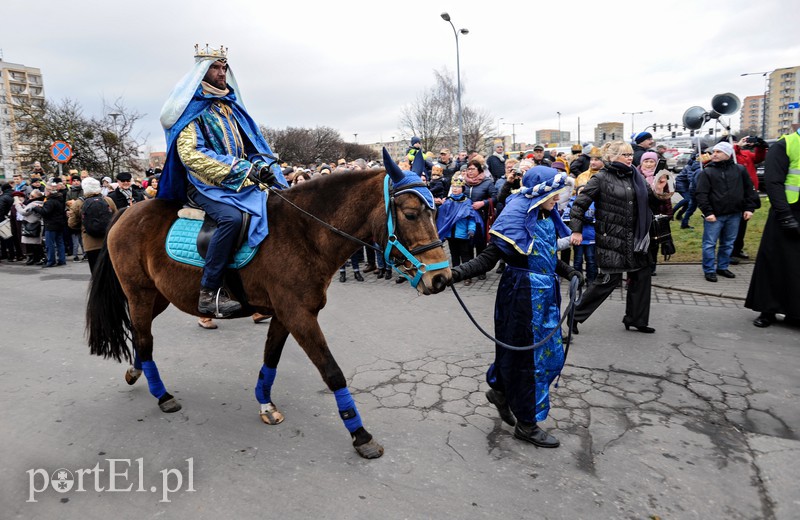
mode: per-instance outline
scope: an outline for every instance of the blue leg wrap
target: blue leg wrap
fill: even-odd
[[[152,361],[146,361],[141,363],[142,368],[147,380],[150,392],[153,396],[160,399],[166,392],[165,387],[160,377],[156,364]]]
[[[257,384],[255,388],[255,394],[256,398],[260,404],[266,404],[271,402],[271,388],[275,380],[277,369],[275,368],[270,368],[265,365],[263,365],[260,371]]]
[[[138,370],[142,370],[142,363],[140,359],[134,349],[134,356],[133,367]]]
[[[362,421],[348,388],[342,388],[334,392],[340,416],[349,432],[352,433],[362,426]]]

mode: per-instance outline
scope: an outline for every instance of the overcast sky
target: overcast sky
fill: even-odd
[[[578,116],[581,122],[581,140],[591,139],[596,123],[621,120],[628,135],[632,117],[621,112],[654,111],[634,118],[637,131],[653,123],[677,123],[688,106],[699,105],[709,109],[712,95],[730,91],[742,98],[763,93],[764,83],[762,76],[739,77],[743,73],[800,65],[800,41],[796,38],[800,1],[634,1],[454,1],[400,2],[362,1],[273,1],[141,0],[137,2],[3,0],[0,45],[5,61],[41,68],[48,100],[75,99],[88,115],[102,116],[102,100],[123,99],[126,106],[145,114],[138,129],[153,150],[165,150],[164,138],[158,120],[161,107],[174,84],[192,67],[194,43],[225,44],[247,108],[257,122],[276,128],[325,125],[338,129],[345,140],[368,143],[400,137],[399,120],[401,109],[434,83],[433,70],[456,70],[455,38],[451,26],[439,14],[448,11],[456,28],[469,28],[469,35],[459,36],[463,101],[487,110],[495,119],[524,124],[516,127],[517,141],[533,142],[536,129],[557,128],[561,111],[561,129],[577,140]],[[501,127],[510,136],[511,125]]]

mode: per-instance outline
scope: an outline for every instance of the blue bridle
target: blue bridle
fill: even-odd
[[[436,248],[443,247],[441,240],[436,240],[428,244],[415,248],[410,251],[399,242],[395,233],[396,210],[394,202],[394,194],[389,187],[390,176],[387,174],[384,179],[384,193],[388,238],[383,254],[387,265],[391,265],[396,272],[408,280],[412,287],[416,288],[425,272],[445,269],[449,267],[449,261],[444,261],[429,265],[419,261],[414,255]],[[391,252],[392,248],[396,248],[403,256],[403,260],[396,262],[392,261]],[[423,182],[403,186],[402,191],[405,192],[413,188],[427,188]],[[413,278],[399,269],[402,265],[404,271],[417,270]],[[405,262],[410,262],[413,267],[405,268]]]

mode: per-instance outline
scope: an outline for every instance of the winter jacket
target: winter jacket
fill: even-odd
[[[101,249],[105,238],[103,237],[94,237],[88,234],[83,226],[82,217],[82,209],[85,199],[80,199],[75,202],[67,212],[68,216],[68,224],[71,229],[80,229],[82,234],[82,241],[85,251],[92,251]],[[117,211],[114,201],[109,197],[105,195],[104,199],[111,209],[113,213]]]
[[[755,211],[761,202],[745,167],[734,163],[731,159],[723,161],[711,162],[698,174],[696,192],[697,206],[705,217],[712,215],[719,216],[740,213],[747,211]]]
[[[487,158],[486,162],[487,168],[489,172],[495,181],[500,178],[504,176],[505,172],[505,157],[501,157],[496,154],[493,154]]]
[[[638,214],[638,207],[632,178],[633,174],[639,175],[635,170],[625,171],[617,170],[613,165],[606,165],[603,169],[593,176],[577,196],[571,208],[569,226],[573,232],[582,233],[584,224],[592,223],[587,213],[593,201],[595,205],[596,255],[597,265],[605,272],[609,273],[633,271],[649,266],[650,260],[647,251],[634,253],[634,237]],[[648,204],[656,196],[649,190]]]
[[[43,205],[39,208],[34,208],[33,211],[37,212],[43,217],[44,227],[46,231],[64,231],[66,227],[67,222],[64,198],[62,192],[52,192],[47,196]]]
[[[14,204],[14,200],[12,195],[12,191],[8,190],[10,191],[5,191],[0,194],[0,222],[6,219],[9,215],[9,213]]]
[[[590,162],[591,158],[585,154],[579,154],[574,160],[570,162],[569,167],[569,171],[576,177],[580,174],[590,169]]]
[[[747,150],[740,148],[737,143],[734,148],[737,163],[745,167],[755,188],[758,188],[758,180],[757,176],[756,165],[764,161],[765,160],[768,147],[766,145],[760,146],[755,146],[753,150]]]
[[[33,209],[36,208],[40,208],[43,203],[44,197],[38,197],[40,198],[30,199],[25,203],[16,203],[17,214],[22,217],[22,221],[30,223],[40,222],[42,220],[42,216]],[[41,244],[41,236],[33,237],[22,236],[20,241],[24,244]]]
[[[442,199],[447,196],[447,189],[445,186],[443,179],[438,179],[429,181],[429,189],[434,197]]]
[[[632,144],[633,151],[634,155],[633,160],[633,166],[640,166],[641,156],[649,150],[637,144]]]

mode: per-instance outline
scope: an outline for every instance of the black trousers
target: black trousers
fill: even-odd
[[[651,282],[651,271],[649,266],[635,271],[627,272],[628,282],[625,317],[622,322],[633,327],[645,326],[649,324]],[[574,319],[578,322],[583,322],[590,317],[593,313],[611,294],[619,285],[622,279],[622,272],[613,274],[600,274],[583,295],[579,304],[575,309]]]
[[[451,256],[452,266],[457,266],[474,258],[473,247],[469,239],[447,238]]]
[[[732,256],[736,256],[741,253],[742,253],[744,245],[744,237],[746,232],[747,226],[748,221],[742,217],[740,222],[736,239],[734,241],[732,253],[731,252]]]

